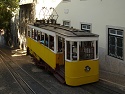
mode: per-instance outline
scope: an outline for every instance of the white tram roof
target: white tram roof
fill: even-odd
[[[48,30],[54,32],[63,36],[70,37],[99,37],[99,35],[84,31],[82,31],[78,29],[71,28],[63,26],[61,26],[57,24],[56,25],[54,24],[42,24],[37,26],[35,25],[36,26],[32,25],[28,25],[31,26],[43,29]]]

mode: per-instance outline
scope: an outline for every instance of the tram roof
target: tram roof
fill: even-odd
[[[71,37],[98,37],[99,35],[91,33],[86,31],[82,31],[78,29],[72,28],[67,27],[59,25],[48,24],[43,25],[43,24],[38,26],[34,26],[39,28],[48,30],[62,35],[64,36]]]

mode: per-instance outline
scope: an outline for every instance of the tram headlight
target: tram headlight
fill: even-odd
[[[84,70],[87,72],[88,72],[92,69],[88,66],[86,66]]]

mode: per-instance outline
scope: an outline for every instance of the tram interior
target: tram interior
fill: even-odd
[[[92,41],[80,41],[78,46],[78,44],[77,42],[73,42],[67,41],[67,59],[70,60],[78,60],[79,57],[79,60],[85,60],[94,59],[94,44],[93,46],[94,42]],[[77,59],[77,55],[79,54],[79,56]],[[78,48],[79,46],[79,52],[78,50],[77,52]],[[72,52],[72,56],[71,54]]]

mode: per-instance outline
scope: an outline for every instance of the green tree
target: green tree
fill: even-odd
[[[8,28],[8,26],[10,22],[11,18],[12,18],[15,11],[18,7],[19,5],[18,6],[19,1],[17,0],[0,0],[0,28]]]
[[[6,36],[5,34],[6,38],[10,38],[9,37],[8,35],[10,35],[10,25],[11,19],[14,15],[16,10],[18,9],[19,5],[19,0],[0,0],[0,29],[2,29],[6,30]],[[7,40],[9,39],[5,39]]]

